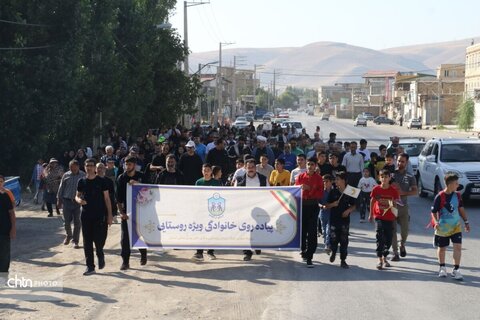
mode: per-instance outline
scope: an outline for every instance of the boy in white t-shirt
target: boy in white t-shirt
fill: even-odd
[[[360,223],[366,222],[365,218],[366,216],[366,212],[370,212],[370,194],[373,189],[377,184],[376,180],[370,176],[370,170],[366,167],[363,171],[363,176],[360,180],[358,186],[362,190],[359,197]]]

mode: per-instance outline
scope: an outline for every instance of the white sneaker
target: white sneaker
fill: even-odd
[[[454,278],[456,280],[463,280],[463,277],[458,268],[457,270],[453,269],[451,274],[452,278]]]
[[[438,276],[439,278],[443,278],[447,277],[447,272],[446,267],[440,267],[439,273]]]

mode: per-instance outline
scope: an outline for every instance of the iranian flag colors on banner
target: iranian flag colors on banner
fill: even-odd
[[[301,190],[299,186],[285,187],[263,187],[253,188],[178,186],[165,186],[137,184],[127,188],[127,212],[129,219],[130,243],[133,248],[165,248],[218,249],[275,249],[279,248],[295,250],[300,249],[301,227]]]

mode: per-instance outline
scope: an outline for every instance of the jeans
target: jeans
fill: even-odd
[[[400,243],[403,247],[405,245],[409,232],[409,222],[410,218],[407,203],[403,206],[397,206],[398,212],[398,216],[393,224],[392,248],[395,254],[398,254],[398,250],[397,229],[397,224],[400,225],[400,229],[401,239]]]
[[[312,259],[315,252],[317,248],[318,243],[317,236],[317,229],[319,210],[318,202],[306,203],[304,202],[302,205],[302,228],[301,247],[301,251],[305,254],[305,258]]]
[[[6,235],[0,235],[0,273],[7,273],[9,270],[11,256],[10,258],[10,236]]]
[[[324,244],[329,247],[330,245],[330,210],[328,209],[323,209],[320,211],[320,215],[321,227],[323,232]]]
[[[330,235],[330,240],[331,244],[332,255],[335,255],[338,249],[339,244],[340,246],[340,256],[341,260],[345,260],[347,257],[348,251],[349,237],[348,239],[349,233],[349,224],[345,224],[339,223],[341,224],[332,224],[330,230],[331,230]]]
[[[392,241],[393,227],[394,221],[388,221],[377,219],[375,219],[376,231],[376,251],[377,257],[387,257],[389,253],[390,245],[391,247]]]
[[[71,239],[78,244],[79,240],[80,230],[81,232],[80,208],[82,207],[72,200],[64,198],[63,201],[63,214],[65,222],[64,224],[67,237]],[[74,225],[73,234],[72,233],[71,224],[73,220]]]
[[[370,192],[367,192],[361,191],[358,202],[359,207],[360,217],[361,219],[365,219],[367,211],[369,214],[370,208]]]
[[[101,220],[87,219],[81,219],[82,226],[82,230],[84,250],[85,255],[86,259],[86,264],[89,269],[95,269],[93,250],[93,244],[95,244],[96,254],[99,260],[99,261],[104,259],[104,254],[103,249],[106,240],[108,227],[105,221]]]
[[[128,227],[128,223],[127,220],[122,220],[121,223],[121,256],[124,264],[128,265],[129,263],[129,259],[131,254],[130,243]],[[147,253],[147,249],[139,249],[142,259],[145,258],[146,260]]]

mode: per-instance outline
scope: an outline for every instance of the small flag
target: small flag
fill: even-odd
[[[360,196],[361,189],[353,187],[349,185],[347,185],[343,193],[344,194],[354,198],[358,198],[359,194]]]

